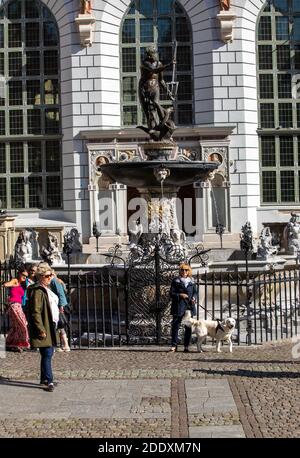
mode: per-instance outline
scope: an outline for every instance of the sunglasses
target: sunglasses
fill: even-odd
[[[47,279],[47,278],[51,278],[52,276],[52,274],[46,274],[48,275],[43,275],[43,277]]]
[[[189,269],[180,269],[180,271],[187,271],[188,273]]]
[[[22,274],[21,277],[26,278],[28,278],[28,275]]]

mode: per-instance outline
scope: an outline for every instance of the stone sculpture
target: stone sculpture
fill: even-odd
[[[176,63],[174,58],[170,63],[163,65],[159,60],[157,50],[153,47],[146,48],[146,55],[141,66],[141,77],[139,83],[139,98],[142,109],[146,117],[147,123],[147,127],[139,126],[138,127],[148,133],[153,141],[166,141],[170,140],[176,127],[171,118],[173,107],[163,108],[160,102],[160,88],[165,89],[170,100],[174,101],[174,97],[168,88],[166,83],[163,78],[163,70]]]
[[[220,9],[223,11],[228,11],[230,8],[230,0],[220,0]]]
[[[56,264],[63,264],[64,262],[60,253],[58,245],[58,240],[57,236],[49,232],[48,237],[47,246],[42,248],[41,252],[41,256],[45,261],[49,263],[49,265]]]
[[[266,260],[267,259],[271,256],[275,256],[276,255],[278,251],[278,247],[274,246],[273,241],[273,237],[271,231],[269,227],[265,227],[261,232],[260,239],[260,244],[258,248],[257,253],[258,258]]]
[[[92,12],[92,7],[91,0],[80,0],[80,14],[91,14]]]
[[[17,263],[22,263],[24,264],[32,260],[32,245],[30,239],[32,234],[28,231],[24,230],[19,233],[19,234],[15,247],[15,259]]]
[[[285,236],[287,240],[287,248],[288,254],[297,255],[297,254],[300,249],[300,232],[299,215],[295,213],[291,213],[291,218],[286,227],[284,233],[285,231]]]

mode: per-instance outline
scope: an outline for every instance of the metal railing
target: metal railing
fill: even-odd
[[[172,275],[177,275],[176,270],[169,273],[165,282],[162,274],[159,284],[154,281],[152,272],[144,292],[144,301],[149,299],[149,311],[143,315],[143,307],[139,313],[138,319],[132,315],[133,302],[140,300],[135,287],[135,278],[127,267],[115,267],[107,266],[101,268],[75,274],[70,272],[65,276],[60,276],[66,283],[69,294],[71,309],[69,336],[71,344],[74,348],[91,348],[126,345],[136,343],[169,343],[171,318],[169,312],[168,286]],[[235,344],[257,344],[292,337],[300,333],[300,281],[299,266],[295,265],[281,270],[271,270],[264,272],[237,271],[229,273],[197,273],[194,278],[198,287],[197,317],[205,319],[223,319],[229,316],[236,318],[236,327],[234,338]],[[0,333],[6,335],[9,325],[5,307],[7,299],[7,290],[1,287],[0,302]],[[9,263],[0,264],[0,274],[1,282],[8,280],[16,273]],[[147,337],[147,329],[159,326],[160,332]]]

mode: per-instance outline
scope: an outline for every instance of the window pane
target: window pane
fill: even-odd
[[[15,143],[10,143],[10,169],[11,173],[23,173],[24,171],[24,161],[23,144],[19,142]]]
[[[278,97],[281,98],[292,98],[291,87],[291,75],[289,74],[278,74]]]
[[[123,72],[135,72],[136,70],[136,49],[134,48],[125,48],[124,50],[123,48],[122,62],[122,66]]]
[[[293,137],[280,137],[280,165],[283,166],[293,166],[294,164],[293,140]]]
[[[191,48],[186,46],[179,46],[177,49],[177,70],[180,71],[190,71],[191,69]],[[168,62],[172,61],[172,56],[171,58]]]
[[[25,7],[25,14],[26,18],[30,19],[31,18],[38,18],[39,16],[39,8],[37,3],[32,1],[33,0],[26,0]]]
[[[28,142],[28,171],[31,173],[36,172],[34,173],[41,172],[42,172],[42,155],[41,142]]]
[[[21,31],[21,24],[8,24],[8,47],[12,48],[16,47],[20,47],[22,46]]]
[[[300,127],[300,106],[299,102],[296,106],[297,114],[297,127]]]
[[[184,125],[191,125],[192,123],[192,104],[178,104],[178,123]]]
[[[261,160],[262,166],[275,166],[276,164],[275,143],[275,137],[262,137],[261,140]]]
[[[7,208],[7,204],[6,187],[6,178],[0,178],[0,207],[3,208]]]
[[[4,111],[0,111],[0,135],[5,135],[5,113]]]
[[[136,101],[137,87],[137,81],[135,77],[124,77],[123,80],[123,101],[126,102]]]
[[[140,6],[139,11],[141,15],[148,16],[152,16],[153,14],[153,0],[140,0]]]
[[[123,111],[123,115],[124,125],[136,125],[137,123],[137,107],[135,106],[124,106]]]
[[[153,29],[153,20],[151,19],[141,19],[140,22],[140,41],[143,42],[153,42],[154,38]]]
[[[45,51],[44,54],[44,70],[45,74],[51,75],[59,73],[58,72],[58,52],[53,50],[49,51]]]
[[[133,19],[128,19],[124,21],[123,29],[122,30],[122,43],[135,43],[136,39],[135,30],[135,20]]]
[[[52,22],[45,22],[43,25],[44,32],[43,37],[44,35],[44,46],[57,46],[59,41],[58,37],[58,33],[56,25]]]
[[[133,1],[132,3],[131,1],[130,9],[129,7],[128,14],[135,14],[135,10],[136,6],[135,5],[135,1]]]
[[[8,6],[7,11],[7,15],[8,19],[20,19],[21,17],[21,0],[16,0],[14,1],[9,3]]]
[[[173,0],[160,0],[157,2],[157,6],[158,14],[171,14],[173,4]]]
[[[163,47],[159,47],[158,49],[159,59],[164,65],[172,61],[173,55],[173,50],[171,46],[165,46]],[[177,58],[177,62],[178,64],[178,60]]]
[[[5,143],[0,143],[0,174],[6,173],[6,154]],[[0,208],[1,210],[1,205]]]
[[[186,42],[190,40],[188,23],[186,17],[177,17],[176,20],[176,37],[177,41]],[[171,40],[172,39],[168,40],[171,41]]]
[[[40,81],[38,80],[30,81],[30,80],[26,82],[27,86],[27,104],[30,105],[39,105],[41,104],[40,91]]]
[[[55,177],[49,176],[51,177],[46,177],[47,199],[47,208],[60,208],[61,206],[61,180],[59,176],[53,176]]]
[[[295,186],[294,171],[282,171],[280,172],[281,192],[281,201],[284,202],[293,202],[295,199]]]
[[[263,171],[262,174],[262,194],[263,194],[262,198],[263,202],[275,202],[277,201],[276,188],[276,172],[274,171]]]
[[[271,103],[265,104],[267,103],[261,103],[260,106],[260,111],[261,127],[264,128],[273,128],[274,126],[274,105]]]
[[[3,76],[4,76],[5,68],[4,57],[4,53],[0,53],[0,75]],[[4,83],[3,86],[1,87],[4,87]],[[1,93],[0,96],[2,95]]]
[[[42,177],[29,177],[28,179],[29,193],[29,207],[32,208],[43,208],[43,196],[42,181]]]
[[[285,45],[280,45],[278,46],[277,47],[277,66],[278,70],[289,70],[291,65],[290,60],[290,47]]]
[[[300,45],[296,45],[294,46],[295,52],[295,69],[300,70]]]
[[[59,141],[47,141],[46,144],[46,171],[49,172],[59,172],[61,167],[60,166],[60,145]]]
[[[298,166],[300,166],[300,137],[297,137],[297,141],[298,157]]]
[[[293,119],[292,104],[288,103],[280,103],[278,104],[279,112],[279,127],[285,128],[292,127],[293,127]]]
[[[292,7],[294,12],[300,12],[300,5],[299,0],[293,0],[293,4]]]
[[[274,3],[275,11],[283,12],[287,12],[288,10],[288,0],[274,0]]]
[[[50,79],[45,81],[44,85],[44,89],[45,93],[43,102],[47,105],[59,104],[58,84],[58,81],[53,79],[51,81]]]
[[[26,70],[27,76],[40,75],[41,71],[40,70],[40,53],[37,51],[31,51],[26,53]]]
[[[294,17],[293,32],[293,39],[296,41],[300,41],[300,17]]]
[[[0,48],[4,48],[4,24],[0,24]]]
[[[259,82],[260,98],[265,99],[272,98],[274,97],[273,82],[273,74],[262,74],[260,75],[259,76]]]
[[[59,134],[60,121],[59,118],[59,110],[57,109],[46,109],[45,112],[45,133],[48,134]]]
[[[158,19],[157,23],[158,29],[158,41],[159,43],[166,42],[171,42],[172,40],[172,24],[171,19],[167,18],[165,19]]]
[[[10,111],[9,112],[10,134],[13,135],[19,135],[23,134],[23,111],[21,110],[12,110]]]
[[[28,23],[24,26],[26,26],[26,37],[25,46],[28,47],[38,47],[40,44],[39,27],[39,23],[35,22],[37,23]]]
[[[258,40],[261,41],[266,40],[270,40],[272,39],[271,30],[271,17],[267,16],[268,17],[262,16],[259,23],[258,34]]]
[[[178,92],[178,100],[190,100],[192,97],[192,83],[189,75],[178,75],[177,80],[179,81]]]
[[[22,53],[20,52],[10,52],[8,56],[9,56],[9,76],[16,76],[14,77],[22,76]]]
[[[16,209],[20,208],[24,208],[25,206],[24,195],[25,197],[24,188],[24,178],[22,177],[12,177],[11,180],[11,207]]]
[[[259,59],[259,69],[271,69],[273,68],[272,59],[272,46],[270,45],[260,45],[259,47],[258,45]]]
[[[279,40],[288,40],[289,38],[289,18],[287,17],[276,17],[276,39]]]
[[[27,120],[28,130],[28,134],[41,134],[41,110],[39,109],[28,109],[27,112]]]
[[[22,81],[10,81],[8,82],[9,94],[9,104],[12,105],[21,105],[23,104],[22,97]]]

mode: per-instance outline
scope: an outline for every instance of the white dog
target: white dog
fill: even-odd
[[[232,342],[231,337],[235,327],[236,322],[234,318],[228,318],[221,322],[216,320],[197,320],[191,317],[191,310],[187,310],[181,322],[186,326],[192,328],[192,334],[197,334],[197,347],[199,352],[203,352],[202,344],[206,337],[208,336],[216,340],[216,349],[218,353],[221,352],[221,342],[225,341],[229,343],[229,350],[232,354]]]

